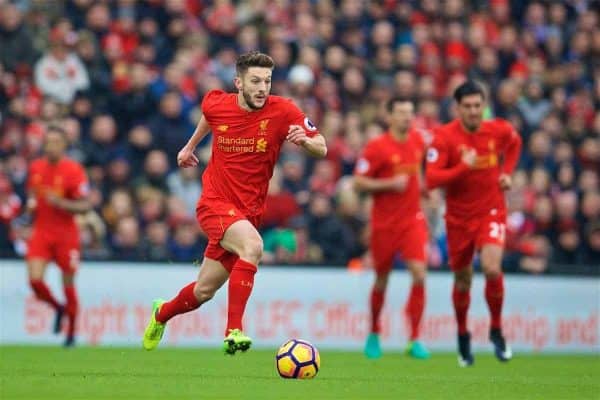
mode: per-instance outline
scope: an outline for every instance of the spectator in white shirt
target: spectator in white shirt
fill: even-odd
[[[65,41],[66,36],[64,32],[54,29],[50,35],[50,50],[39,60],[35,66],[35,82],[44,95],[48,96],[63,104],[68,104],[73,100],[75,93],[79,90],[84,90],[88,88],[90,84],[88,74],[84,66],[76,54],[68,50]]]

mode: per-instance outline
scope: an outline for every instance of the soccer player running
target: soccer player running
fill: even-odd
[[[33,161],[30,165],[27,183],[27,211],[33,215],[33,228],[26,255],[29,283],[37,298],[49,304],[55,311],[54,333],[60,333],[62,319],[65,313],[68,321],[64,345],[68,347],[75,345],[76,323],[78,311],[78,298],[74,280],[80,261],[80,245],[79,232],[73,214],[83,213],[91,209],[91,204],[88,198],[89,186],[85,171],[81,165],[65,156],[68,141],[64,132],[59,126],[50,126],[45,136],[44,157]],[[61,271],[66,304],[60,304],[44,281],[44,274],[48,264],[51,260],[55,262]]]
[[[470,302],[470,290],[473,273],[472,260],[475,252],[479,250],[482,270],[485,276],[485,297],[490,311],[491,321],[489,337],[494,346],[495,354],[498,360],[505,362],[513,357],[502,333],[501,316],[504,294],[504,287],[501,263],[505,238],[506,205],[503,191],[511,188],[511,176],[519,157],[521,145],[520,136],[507,121],[500,119],[483,121],[485,96],[483,88],[476,82],[468,81],[455,89],[454,98],[457,104],[458,118],[436,130],[433,142],[427,153],[426,179],[428,188],[444,187],[446,196],[446,224],[450,266],[454,274],[454,284],[452,297],[458,329],[459,366],[471,366],[474,362],[470,341],[471,337],[467,327],[467,315]]]
[[[371,332],[367,338],[364,352],[368,358],[378,358],[382,354],[379,341],[380,327],[380,314],[383,306],[389,276],[395,255],[399,254],[405,262],[412,276],[412,285],[405,308],[406,316],[410,326],[410,339],[406,351],[411,356],[418,359],[429,359],[429,352],[419,340],[419,328],[425,305],[425,287],[427,230],[426,221],[420,205],[421,193],[420,183],[422,164],[426,148],[427,135],[410,127],[414,116],[414,105],[410,99],[394,98],[387,104],[389,128],[388,132],[370,141],[365,148],[355,167],[355,187],[361,191],[371,193],[374,200],[371,213],[371,230],[370,247],[376,274],[370,297],[371,321]]]
[[[235,354],[237,350],[246,351],[252,344],[251,338],[244,334],[242,323],[245,307],[252,290],[255,275],[263,250],[263,242],[257,230],[264,208],[268,185],[282,145],[286,140],[303,148],[306,153],[315,157],[324,157],[327,152],[325,140],[314,125],[290,100],[270,94],[272,71],[275,63],[267,54],[252,51],[237,58],[235,83],[238,93],[228,93],[214,89],[205,95],[202,102],[202,115],[194,134],[178,155],[178,165],[183,168],[196,167],[198,162],[194,149],[210,130],[213,134],[212,155],[203,176],[203,192],[197,207],[198,222],[209,239],[197,280],[187,285],[171,301],[155,300],[150,320],[143,337],[143,348],[153,350],[161,340],[167,322],[176,315],[192,311],[212,298],[217,290],[228,280],[228,316],[223,349],[226,354]]]

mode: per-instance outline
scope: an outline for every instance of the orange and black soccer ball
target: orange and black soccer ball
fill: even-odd
[[[298,339],[291,339],[283,344],[279,349],[276,356],[276,367],[279,374],[282,378],[297,379],[310,379],[316,376],[320,368],[320,356],[318,350],[312,344],[307,341]]]

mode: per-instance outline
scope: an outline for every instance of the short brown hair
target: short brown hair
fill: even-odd
[[[396,103],[409,103],[413,105],[414,107],[414,101],[412,98],[408,97],[397,96],[390,99],[387,103],[387,110],[388,112],[392,112]]]
[[[66,139],[66,131],[59,125],[55,123],[53,123],[49,125],[46,130],[46,133],[50,133],[51,132],[60,134],[62,137]]]
[[[273,69],[275,65],[273,59],[269,55],[262,53],[258,51],[252,51],[239,56],[236,62],[236,70],[238,75],[241,75],[247,71],[251,67],[260,67]]]

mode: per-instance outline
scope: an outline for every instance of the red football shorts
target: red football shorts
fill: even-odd
[[[401,226],[391,226],[388,228],[376,228],[371,232],[370,247],[374,263],[376,273],[390,273],[395,255],[399,255],[404,261],[418,261],[426,263],[426,248],[428,240],[428,234],[425,219],[421,218],[416,220],[412,223]]]
[[[208,237],[208,243],[204,255],[207,258],[219,261],[230,273],[239,256],[224,249],[220,244],[227,229],[236,222],[242,220],[248,220],[256,229],[260,225],[261,215],[248,217],[238,210],[239,209],[231,203],[225,202],[216,202],[200,202],[196,210],[196,216],[201,228]]]
[[[63,272],[69,274],[73,274],[78,270],[80,262],[80,248],[79,237],[77,232],[68,233],[64,232],[51,232],[38,228],[34,228],[32,235],[28,242],[26,260],[39,259],[50,261],[54,261]]]
[[[453,271],[457,271],[471,265],[474,253],[482,248],[485,244],[495,244],[503,247],[505,242],[506,226],[506,214],[492,209],[489,214],[478,219],[474,220],[466,220],[460,221],[459,219],[446,217],[447,240],[448,244],[450,266]]]

